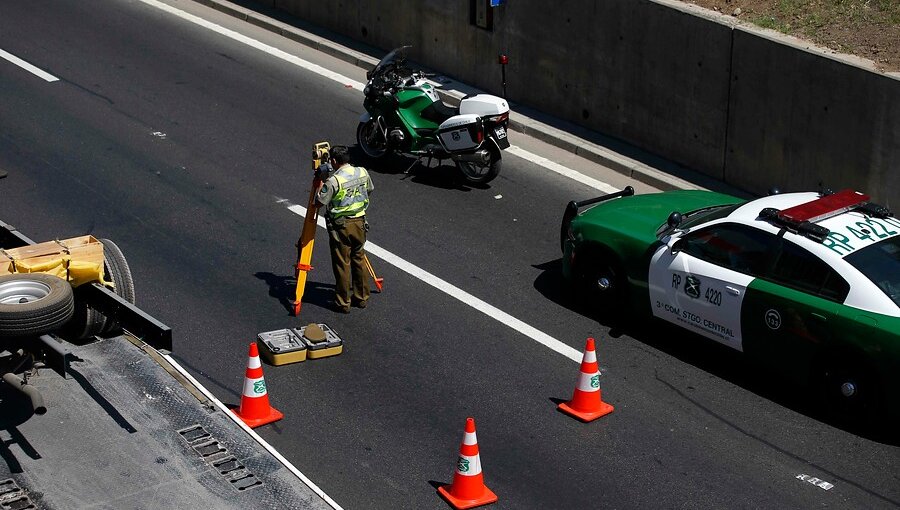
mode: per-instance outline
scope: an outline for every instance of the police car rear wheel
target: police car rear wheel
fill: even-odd
[[[875,377],[865,363],[847,356],[831,358],[822,372],[824,395],[824,402],[828,410],[842,420],[862,423],[874,421],[881,409],[881,398],[878,385]]]

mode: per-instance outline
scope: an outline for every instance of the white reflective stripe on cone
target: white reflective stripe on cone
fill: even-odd
[[[459,455],[457,463],[457,473],[464,476],[475,476],[482,473],[480,461],[480,456],[478,455],[473,456]]]
[[[597,352],[593,350],[589,350],[584,352],[583,361],[581,362],[586,363],[592,363],[597,361],[596,353]]]
[[[256,398],[267,394],[264,378],[250,379],[252,378],[245,378],[243,390],[243,396]]]
[[[260,358],[257,356],[253,356],[248,358],[248,362],[247,367],[249,369],[253,369],[260,368],[261,366]]]
[[[464,434],[464,438],[463,439],[462,444],[467,445],[473,445],[477,444],[476,433],[474,432],[468,433],[468,432]]]
[[[578,380],[577,389],[584,392],[592,392],[599,391],[600,387],[600,373],[596,372],[593,374],[589,374],[581,372]]]

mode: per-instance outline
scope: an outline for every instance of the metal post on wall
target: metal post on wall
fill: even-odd
[[[502,52],[498,57],[498,61],[501,66],[502,82],[503,98],[507,100],[506,79],[506,66],[508,63],[508,56]]]

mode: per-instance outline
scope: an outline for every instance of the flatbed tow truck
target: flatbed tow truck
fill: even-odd
[[[0,491],[0,510],[101,508],[116,509],[206,508],[211,509],[340,509],[338,505],[224,406],[172,358],[172,330],[133,305],[133,283],[126,262],[115,245],[107,242],[104,266],[115,285],[115,290],[96,282],[81,285],[73,291],[75,313],[61,332],[13,338],[0,332]],[[37,244],[12,226],[0,221],[0,252]],[[87,336],[84,340],[69,342],[65,332],[75,320],[76,336]]]

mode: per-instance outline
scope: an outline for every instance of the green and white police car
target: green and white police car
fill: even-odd
[[[814,384],[836,411],[858,415],[881,416],[884,410],[896,418],[900,388],[900,221],[885,208],[870,202],[868,196],[849,189],[836,193],[779,193],[748,201],[716,192],[688,190],[636,195],[632,188],[586,201],[569,203],[561,227],[563,274],[600,305],[616,311],[647,313],[742,352],[778,372]]]

